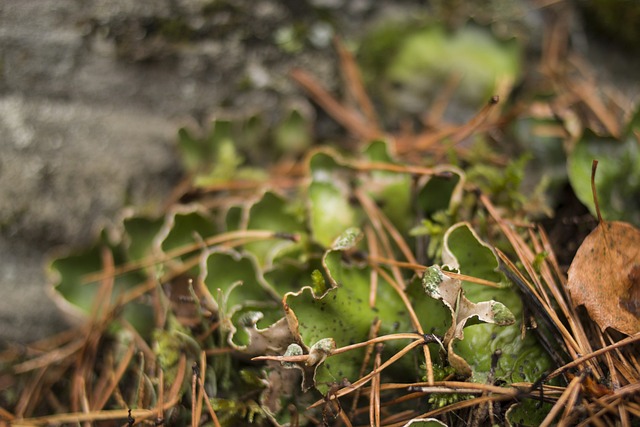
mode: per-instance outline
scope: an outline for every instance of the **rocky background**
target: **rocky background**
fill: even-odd
[[[309,0],[0,0],[0,341],[28,341],[49,335],[66,325],[46,293],[46,258],[58,247],[78,247],[89,244],[104,223],[115,217],[123,207],[132,205],[150,212],[157,211],[181,176],[175,145],[177,128],[187,123],[205,125],[213,117],[267,111],[276,118],[288,104],[311,104],[286,76],[290,69],[297,66],[310,69],[330,91],[338,88],[337,57],[330,41],[336,33],[352,41],[383,20],[423,13],[437,1]],[[605,42],[592,43],[582,35],[582,23],[576,22],[576,42],[599,67],[600,74],[623,85],[628,94],[640,93],[633,69],[638,70],[638,54],[630,58],[626,49],[613,49]],[[539,28],[544,15],[537,11],[528,23]],[[535,1],[515,2],[539,11]]]

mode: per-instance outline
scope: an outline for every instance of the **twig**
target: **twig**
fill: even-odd
[[[368,257],[370,262],[391,265],[395,265],[402,268],[412,269],[418,274],[423,272],[429,267],[417,263],[398,261],[390,258],[376,257],[372,255]],[[500,288],[503,286],[499,283],[475,277],[449,271],[442,271],[443,274],[449,277],[494,288]]]
[[[565,365],[558,368],[549,375],[548,378],[549,379],[553,378],[572,368],[579,366],[582,363],[593,358],[616,349],[636,342],[640,342],[640,332],[633,335],[624,339],[613,344],[590,353],[576,358],[571,362]]]
[[[45,353],[40,356],[18,364],[13,366],[13,372],[16,374],[21,374],[32,370],[39,369],[66,359],[81,349],[84,345],[83,340],[79,339],[72,342],[61,348]]]
[[[358,376],[361,377],[365,375],[365,371],[368,364],[375,345],[374,343],[370,343],[366,348],[365,355],[364,355],[360,371]],[[378,335],[379,330],[382,323],[380,319],[376,317],[373,322],[370,328],[369,335],[369,340],[375,339]],[[352,406],[350,412],[351,417],[355,413],[362,390],[363,389],[358,389],[355,394],[353,398]]]
[[[379,372],[372,376],[371,382],[370,401],[370,426],[375,427],[380,426],[380,376]],[[384,345],[385,344],[379,343],[376,346],[376,354],[373,367],[374,372],[378,370],[380,366],[382,350]]]
[[[372,376],[382,371],[392,364],[394,363],[407,353],[418,346],[424,344],[424,340],[416,340],[403,348],[403,349],[396,353],[376,370],[374,370],[354,383],[341,389],[333,395],[330,399],[339,398],[352,392],[364,385],[370,380]],[[310,409],[314,408],[324,403],[324,400],[318,400],[307,408]]]
[[[112,374],[110,378],[109,385],[100,396],[96,395],[93,406],[91,404],[91,411],[101,410],[105,406],[114,390],[126,371],[131,360],[135,352],[135,348],[132,341],[128,347],[126,352],[116,370]]]
[[[345,78],[347,89],[351,92],[357,103],[367,119],[369,126],[373,127],[374,131],[381,134],[381,132],[378,125],[379,121],[372,103],[368,96],[363,84],[361,74],[353,56],[338,37],[334,37],[334,44],[339,55],[340,59],[341,69]]]
[[[424,336],[423,328],[407,295],[401,287],[390,277],[386,271],[376,266],[374,266],[382,277],[391,285],[400,297],[405,305],[406,308],[413,325],[420,335]],[[423,351],[427,372],[427,378],[430,383],[434,381],[433,368],[430,351],[427,346],[423,346]]]
[[[360,189],[355,189],[355,195],[356,197],[365,211],[374,230],[382,245],[383,252],[389,257],[393,257],[393,250],[388,236],[383,227],[381,219],[382,214],[379,211],[371,198],[366,195],[365,192]],[[404,280],[398,267],[392,266],[391,270],[397,284],[403,289],[405,288],[404,284]]]
[[[576,394],[580,389],[580,384],[584,379],[584,374],[579,376],[574,377],[561,396],[544,419],[540,426],[541,427],[546,427],[550,426],[556,416],[563,408],[566,402],[570,400],[575,399]]]
[[[370,308],[374,308],[376,305],[376,301],[379,277],[376,269],[370,269],[370,281],[369,304]],[[369,252],[372,256],[377,256],[379,252],[377,240],[371,227],[368,223],[364,228],[367,244]]]
[[[399,333],[397,334],[393,334],[385,335],[368,340],[367,341],[353,344],[335,349],[331,352],[330,356],[340,354],[373,344],[386,341],[410,339],[424,342],[424,337],[417,333]],[[307,353],[302,355],[292,356],[280,356],[274,355],[253,357],[251,360],[256,361],[267,361],[290,362],[294,363],[297,362],[306,362],[309,356]]]
[[[12,427],[23,427],[45,425],[52,425],[68,423],[75,423],[91,421],[98,421],[126,419],[129,413],[127,409],[121,409],[117,410],[109,410],[85,413],[81,412],[54,415],[18,420],[13,420]],[[156,412],[155,410],[137,409],[131,410],[131,415],[140,420],[151,418]],[[163,408],[165,410],[175,406],[179,399],[177,398],[164,404]]]
[[[200,357],[201,363],[201,373],[202,375],[198,377],[198,381],[200,389],[200,393],[203,397],[213,423],[215,427],[221,427],[220,423],[214,410],[209,397],[204,386],[205,375],[206,369],[206,354],[203,350]]]
[[[113,269],[111,276],[117,276],[129,272],[148,267],[182,256],[195,251],[201,249],[202,245],[209,246],[213,246],[239,239],[254,239],[258,240],[281,239],[285,236],[270,230],[238,230],[214,235],[207,238],[202,242],[196,242],[192,244],[176,248],[165,253],[160,257],[148,257],[144,259],[126,263]],[[110,277],[103,271],[89,274],[82,278],[82,283],[90,283]],[[296,235],[291,235],[292,238],[296,238]]]
[[[338,102],[323,88],[322,88],[310,74],[300,69],[294,69],[290,74],[293,79],[308,92],[311,98],[316,102],[335,120],[342,125],[355,136],[361,139],[370,140],[382,137],[382,135],[368,124],[361,116],[354,111],[345,107]]]

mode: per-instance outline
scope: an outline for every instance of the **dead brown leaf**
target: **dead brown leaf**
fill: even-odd
[[[592,184],[599,220],[599,224],[587,237],[579,248],[569,269],[567,287],[575,306],[584,305],[591,317],[603,331],[610,327],[631,336],[640,331],[640,230],[628,223],[615,221],[609,222],[603,220],[600,215],[593,182],[597,161],[593,161]]]

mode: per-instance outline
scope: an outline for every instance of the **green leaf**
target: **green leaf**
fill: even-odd
[[[347,177],[349,172],[339,165],[332,153],[319,151],[310,157],[310,169],[313,180],[308,189],[309,221],[313,239],[325,247],[329,247],[337,237],[341,235],[345,230],[359,223],[359,214],[350,202],[350,187]]]
[[[289,154],[301,153],[310,146],[312,142],[311,133],[311,126],[310,122],[299,109],[293,108],[276,128],[273,136],[275,145],[284,153]]]
[[[373,170],[360,178],[360,186],[381,208],[383,212],[399,231],[404,233],[411,227],[413,219],[411,196],[411,189],[412,179],[411,174],[386,171]],[[389,152],[390,149],[386,141],[377,140],[370,143],[364,150],[365,157],[372,162],[392,164],[398,164]]]
[[[284,296],[287,292],[298,292],[304,284],[309,282],[310,276],[315,290],[315,284],[319,285],[317,295],[321,294],[326,290],[328,286],[322,272],[324,270],[319,257],[314,256],[304,260],[299,260],[291,258],[282,258],[269,269],[264,272],[264,278],[277,293],[280,297]],[[319,284],[322,282],[326,283],[324,287]],[[319,252],[323,249],[316,248]]]
[[[407,94],[403,97],[399,95],[400,100],[406,100],[410,96],[417,101],[418,97],[429,99],[454,75],[462,76],[458,92],[468,103],[479,104],[495,94],[497,81],[505,81],[513,82],[519,73],[520,63],[520,51],[517,41],[498,41],[489,31],[476,26],[469,25],[450,32],[442,26],[433,25],[417,31],[401,40],[395,48],[385,53],[387,56],[385,76],[395,87],[400,87]]]
[[[101,252],[105,248],[111,251],[115,266],[123,264],[128,261],[122,248],[109,244],[103,232],[102,238],[91,248],[79,253],[73,253],[58,258],[51,262],[49,269],[53,276],[52,286],[56,300],[61,308],[69,314],[77,318],[86,319],[92,312],[100,284],[96,281],[87,283],[86,276],[102,271],[103,267]],[[153,327],[153,311],[151,306],[137,301],[132,301],[123,306],[122,316],[144,337],[149,338]],[[144,282],[147,277],[139,271],[129,272],[115,276],[110,302],[114,304],[123,293]]]
[[[450,310],[451,325],[444,336],[444,343],[447,347],[449,362],[459,375],[471,376],[472,370],[467,360],[454,352],[453,347],[455,340],[465,340],[464,329],[468,321],[473,317],[480,321],[502,326],[513,324],[515,320],[512,313],[502,304],[493,300],[474,303],[467,299],[462,289],[460,280],[446,276],[438,266],[431,266],[424,272],[422,283],[424,291],[427,295],[442,302]]]
[[[443,302],[431,296],[426,292],[422,282],[418,276],[408,284],[406,292],[410,299],[415,312],[418,316],[421,325],[424,332],[433,334],[443,338],[451,326],[451,312]]]
[[[247,229],[271,230],[275,232],[304,234],[305,230],[304,224],[304,220],[299,213],[294,210],[295,206],[283,197],[271,191],[266,191],[261,199],[252,206],[249,211],[249,219]],[[253,242],[249,243],[244,246],[245,250],[254,254],[261,266],[270,266],[275,257],[286,250],[291,251],[294,246],[302,246],[304,242],[294,242],[282,239],[277,241],[271,240]]]
[[[505,416],[509,426],[535,427],[541,425],[544,419],[551,409],[552,405],[548,403],[543,403],[541,406],[539,401],[531,399],[527,399],[519,403],[512,405],[507,411]]]
[[[291,341],[285,324],[276,325],[282,315],[277,295],[263,277],[254,257],[248,254],[242,255],[232,250],[211,249],[204,255],[201,264],[202,271],[200,278],[210,292],[213,301],[217,306],[222,325],[222,330],[228,333],[227,340],[232,347],[256,354],[266,351],[266,347],[261,346],[265,341],[272,342],[274,349],[285,344],[282,342],[274,343],[274,336],[281,332],[287,331],[285,341]],[[262,337],[262,343],[253,342],[258,337]]]
[[[160,231],[164,222],[163,218],[154,219],[142,217],[132,217],[124,220],[123,224],[126,235],[125,242],[128,252],[128,256],[129,260],[140,260],[151,255],[151,252],[155,238]]]
[[[458,208],[462,200],[463,188],[466,181],[465,172],[453,166],[436,166],[434,176],[425,176],[420,180],[416,199],[417,207],[425,218],[421,222],[421,224],[411,229],[410,235],[415,236],[426,235],[430,237],[426,255],[431,259],[438,257],[441,250],[444,233],[455,220]]]
[[[226,212],[225,217],[225,227],[226,231],[234,231],[239,230],[242,224],[242,220],[243,210],[242,206],[230,206]]]
[[[576,195],[584,205],[588,207],[592,214],[596,215],[591,188],[591,166],[594,159],[599,161],[597,172],[595,180],[601,214],[607,221],[620,220],[640,225],[640,146],[635,136],[629,135],[624,141],[603,137],[599,137],[587,129],[583,136],[570,154],[568,160],[568,170],[570,183]]]
[[[373,162],[381,162],[394,164],[397,163],[389,151],[390,150],[389,145],[387,141],[381,140],[374,140],[369,144],[365,147],[364,152],[366,158]],[[394,172],[380,171],[375,171],[376,174],[380,174],[384,175],[395,174]]]
[[[432,216],[438,212],[443,211],[453,214],[461,201],[463,188],[465,181],[465,173],[461,170],[452,166],[439,166],[435,168],[435,175],[424,177],[420,185],[417,197],[417,204],[426,217]]]
[[[205,143],[193,137],[189,131],[185,128],[181,128],[178,132],[178,147],[181,153],[182,161],[185,167],[188,171],[193,173],[198,171],[202,166],[203,162],[210,161],[212,160],[212,155]]]
[[[286,294],[286,302],[298,321],[298,331],[292,331],[299,334],[303,342],[308,346],[327,338],[332,338],[338,347],[367,340],[370,327],[376,318],[381,320],[380,335],[412,330],[406,311],[401,299],[388,283],[381,278],[379,283],[376,304],[373,308],[369,306],[370,276],[371,272],[369,267],[356,265],[345,261],[344,250],[328,250],[324,258],[325,272],[329,277],[334,286],[321,295],[314,294],[311,287],[305,286],[299,292]],[[363,350],[355,350],[328,358],[316,371],[316,384],[320,390],[326,390],[327,384],[335,381],[339,382],[345,377],[352,381],[356,379],[362,363]],[[399,349],[400,343],[389,343],[385,348],[391,351]]]
[[[482,241],[468,223],[462,222],[454,225],[448,229],[444,236],[443,262],[455,268],[459,268],[462,273],[479,278],[495,282],[506,280],[498,270],[498,260],[491,247]],[[474,300],[486,299],[496,290],[466,282],[465,287],[467,294],[475,297]]]
[[[216,229],[211,219],[204,213],[196,208],[191,208],[186,210],[170,212],[166,217],[164,226],[162,232],[166,237],[162,241],[161,248],[164,252],[168,252],[174,249],[181,248],[196,243],[201,239],[205,239],[212,236],[216,233]]]
[[[248,178],[264,177],[264,174],[252,169],[239,169],[244,162],[244,158],[237,151],[234,135],[234,123],[228,120],[217,119],[212,124],[212,128],[207,136],[199,139],[194,137],[184,128],[179,131],[179,146],[186,169],[194,176],[194,185],[199,187],[211,185],[223,181],[227,181],[242,175]]]
[[[220,308],[228,315],[249,304],[255,307],[272,307],[277,306],[278,296],[263,278],[254,258],[247,254],[243,255],[231,250],[213,249],[204,254],[202,263],[204,270],[201,274],[201,278]],[[219,291],[223,294],[224,301],[218,299]]]

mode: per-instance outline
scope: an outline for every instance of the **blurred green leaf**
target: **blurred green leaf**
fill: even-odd
[[[360,178],[360,186],[380,207],[382,211],[400,232],[404,233],[411,227],[414,215],[412,211],[411,192],[412,179],[411,174],[386,171],[379,171],[375,170]],[[391,156],[389,146],[386,141],[378,140],[370,143],[364,150],[365,158],[375,163],[400,164]]]
[[[296,206],[292,203],[276,193],[267,190],[259,201],[252,205],[249,211],[249,219],[247,229],[268,230],[280,233],[296,233],[299,235],[305,235],[304,218],[301,214],[295,210]],[[300,246],[305,244],[305,241],[297,242],[293,242],[289,240],[282,239],[278,240],[269,240],[253,242],[246,244],[244,248],[255,255],[260,266],[266,266],[271,265],[275,257],[287,250],[291,251],[294,246]]]
[[[311,124],[306,116],[305,117],[299,109],[291,109],[279,125],[275,128],[273,137],[275,145],[284,153],[289,154],[296,154],[301,153],[310,146],[312,142],[311,131]]]
[[[87,276],[100,272],[104,267],[101,253],[103,249],[111,251],[115,266],[123,264],[127,261],[124,250],[120,247],[111,245],[103,232],[101,239],[92,247],[85,251],[71,254],[57,258],[50,265],[50,270],[54,277],[52,286],[54,291],[58,296],[58,304],[66,311],[76,317],[82,316],[87,317],[92,314],[100,284],[99,282],[87,282]],[[123,306],[122,316],[144,337],[149,338],[153,327],[153,311],[151,306],[138,301],[133,301]],[[144,282],[147,276],[137,270],[119,275],[113,278],[114,282],[110,301],[113,305],[123,293]],[[106,301],[102,301],[101,309],[107,309]]]
[[[493,36],[490,30],[473,25],[469,25],[453,30],[435,24],[411,30],[381,31],[380,37],[385,37],[387,49],[383,51],[377,47],[376,35],[369,37],[363,45],[363,57],[369,62],[382,66],[382,79],[377,81],[378,86],[386,90],[385,97],[389,103],[403,110],[416,113],[423,110],[428,103],[452,76],[460,76],[461,80],[456,93],[456,99],[475,109],[496,93],[498,82],[514,83],[520,72],[520,47],[517,40],[502,41]],[[384,56],[384,61],[372,59],[374,55],[371,51],[374,47],[378,49],[376,55]]]
[[[124,220],[124,227],[126,235],[126,246],[128,250],[128,254],[129,260],[140,260],[151,255],[151,250],[156,236],[159,232],[164,222],[163,218],[154,219],[142,217],[132,217]]]
[[[611,138],[597,136],[587,129],[580,140],[569,155],[567,164],[570,183],[577,197],[596,216],[591,187],[591,166],[594,159],[599,161],[597,172],[595,180],[600,209],[603,218],[608,221],[619,220],[629,222],[637,226],[640,225],[640,145],[635,135],[629,135],[621,141]]]
[[[358,226],[360,213],[350,204],[351,192],[349,181],[349,171],[338,164],[333,153],[319,151],[310,157],[309,163],[312,181],[308,189],[309,217],[309,223],[312,235],[315,241],[326,247],[331,246],[334,240],[350,227]]]
[[[191,209],[167,213],[163,228],[164,238],[162,239],[161,248],[165,253],[175,249],[182,248],[198,243],[205,239],[214,235],[217,231],[212,221],[204,212]],[[195,245],[193,251],[200,249]],[[187,255],[181,258],[186,259]]]
[[[263,333],[282,317],[278,296],[264,279],[254,257],[248,255],[242,255],[234,251],[217,249],[208,251],[203,259],[202,266],[201,278],[217,305],[223,329],[228,335],[228,343],[238,349],[243,349],[247,346],[257,344],[251,342],[252,331],[259,335]]]
[[[537,400],[528,399],[513,405],[507,410],[506,419],[510,426],[535,427],[541,425],[547,415],[553,406],[548,403],[542,403]]]

